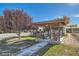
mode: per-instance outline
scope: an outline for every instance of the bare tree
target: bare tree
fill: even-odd
[[[4,26],[4,31],[7,32],[11,32],[12,27],[12,23],[13,19],[12,21],[12,15],[11,11],[7,9],[8,10],[4,10],[4,17],[3,21],[4,25],[3,28]]]
[[[15,32],[17,32],[19,39],[21,39],[21,35],[20,37],[21,31],[23,31],[25,29],[29,28],[31,25],[31,20],[32,20],[31,16],[30,16],[24,12],[23,11],[22,9],[17,9],[13,10],[4,10],[4,17],[5,21],[3,22],[7,25],[3,26],[6,27],[7,31],[9,30],[10,31],[11,30]]]
[[[3,16],[0,16],[0,33],[4,32],[3,31]]]

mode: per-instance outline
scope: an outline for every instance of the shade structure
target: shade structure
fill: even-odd
[[[37,22],[33,23],[33,26],[38,26],[49,27],[49,26],[56,27],[61,27],[67,25],[69,22],[69,18],[66,16],[62,17],[64,18],[59,18],[52,20],[41,22]]]

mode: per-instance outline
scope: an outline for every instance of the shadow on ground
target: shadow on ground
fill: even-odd
[[[33,46],[31,45],[38,43],[34,40],[30,40],[26,39],[28,40],[24,40],[13,42],[15,43],[9,44],[8,45],[7,40],[4,40],[0,41],[0,56],[14,56],[21,50],[28,47]]]
[[[32,55],[33,56],[43,56],[52,46],[56,46],[55,45],[49,44],[45,46]]]

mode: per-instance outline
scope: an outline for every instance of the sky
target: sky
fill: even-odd
[[[79,24],[79,4],[73,3],[0,3],[0,16],[4,15],[3,14],[3,11],[6,9],[14,9],[19,8],[23,9],[25,13],[27,13],[33,18],[32,21],[34,22],[38,22],[51,20],[55,19],[59,17],[68,16],[70,19],[70,23],[73,24]]]

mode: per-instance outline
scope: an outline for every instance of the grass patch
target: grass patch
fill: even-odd
[[[39,55],[40,56],[79,56],[79,47],[77,46],[69,46],[61,44],[57,45],[47,45],[44,47],[40,49],[40,50],[33,54],[33,56]]]
[[[45,56],[78,56],[79,54],[79,47],[73,47],[65,45],[59,44],[61,45],[55,45],[51,47],[50,48],[44,55]]]
[[[17,42],[25,41],[26,42],[27,41],[32,42],[30,41],[35,41],[37,39],[35,37],[27,36],[22,36],[20,40],[19,41],[18,37],[16,37],[6,40],[8,44],[12,44]],[[19,43],[17,43],[17,44],[18,44]]]
[[[35,41],[35,37],[25,36],[21,37],[21,40],[20,40],[17,38],[15,38],[7,40],[7,43],[12,46],[19,46],[17,47],[24,46],[30,46],[38,42]]]
[[[36,38],[37,37],[27,36],[22,36],[24,37],[20,37],[26,40],[35,40]]]

